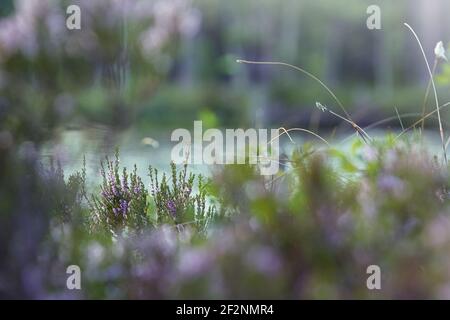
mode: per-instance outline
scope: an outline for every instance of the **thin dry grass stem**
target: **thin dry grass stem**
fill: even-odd
[[[355,130],[357,135],[359,134],[365,143],[369,143],[367,142],[371,140],[371,138],[364,129],[363,129],[354,122],[350,120],[345,118],[331,110],[327,109],[325,110],[327,111],[333,115],[350,124]]]
[[[399,138],[401,136],[409,130],[413,129],[414,127],[422,121],[422,119],[431,118],[437,119],[437,117],[433,117],[433,114],[437,112],[434,110],[425,115],[426,116],[420,117],[421,113],[417,112],[415,113],[406,113],[400,114],[393,116],[388,117],[375,122],[363,128],[365,129],[365,130],[373,128],[396,119],[402,118],[421,117],[415,123],[410,126],[406,128],[395,137],[395,139]],[[341,140],[339,143],[340,144],[344,143],[353,137],[356,133],[354,133],[350,135]],[[442,109],[442,108],[450,105],[450,102],[446,103],[439,108]],[[445,121],[442,122],[448,126],[448,123]]]
[[[295,143],[292,138],[288,132],[284,127],[281,127],[277,129],[280,131],[280,130],[284,132],[284,134],[286,134],[292,143],[295,144]],[[267,145],[272,143],[274,140],[274,139],[278,138],[283,135],[281,134],[278,135],[278,136],[270,140],[267,144]],[[314,134],[313,132],[310,133]]]
[[[292,161],[288,159],[283,159],[283,162],[278,159],[272,158],[265,156],[259,155],[251,156],[250,154],[249,158],[253,158],[267,160],[276,163],[280,165],[287,166],[288,164],[286,163],[291,163]]]
[[[404,126],[401,118],[399,114],[398,109],[394,106],[395,111],[402,129],[403,130],[404,130]]]
[[[252,61],[239,59],[235,61],[238,63],[252,64],[269,65],[277,65],[286,66],[290,68],[292,68],[305,74],[313,79],[319,83],[322,87],[326,89],[333,98],[338,104],[344,113],[347,117],[349,119],[351,118],[341,102],[340,101],[330,88],[317,77],[311,73],[297,66],[282,62],[278,62],[256,61]]]
[[[410,113],[398,114],[394,116],[387,117],[378,121],[375,122],[365,127],[365,129],[370,129],[385,123],[390,122],[393,120],[397,119],[398,120],[402,118],[415,117],[420,117],[421,115],[422,114],[417,112],[415,113]]]
[[[365,127],[365,129],[370,129],[382,124],[389,122],[396,119],[398,120],[402,118],[420,117],[421,115],[421,113],[417,112],[413,113],[406,113],[400,114],[382,119],[371,124]],[[402,130],[407,130],[406,128],[402,128]],[[420,119],[419,122],[421,121]]]
[[[444,162],[447,166],[447,159],[444,134],[439,108],[439,104],[437,92],[433,77],[433,73],[432,72],[422,45],[420,40],[416,33],[410,25],[406,23],[403,24],[412,32],[412,33],[417,41],[423,56],[424,60],[425,61],[432,85],[434,93],[437,113],[438,117],[440,135],[441,139],[442,147]]]
[[[396,136],[396,139],[400,137],[405,133],[416,126],[420,123],[425,119],[429,117],[440,110],[441,109],[450,105],[450,102],[448,102],[442,105],[438,108],[430,112],[426,115],[422,117],[418,120],[412,124],[412,125],[405,129]],[[439,121],[439,116],[438,119]]]
[[[314,136],[319,139],[323,142],[328,146],[330,146],[329,142],[318,134],[306,129],[300,128],[291,128],[286,130],[284,127],[280,127],[278,130],[284,131],[277,136],[271,139],[267,144],[271,144],[274,140],[280,137],[285,134],[287,135],[291,142],[295,144],[295,143],[292,138],[289,134],[289,132],[294,131],[300,131],[308,133]]]
[[[371,140],[369,135],[360,127],[352,120],[349,114],[341,102],[330,88],[322,81],[317,77],[311,73],[297,66],[290,64],[282,62],[264,61],[252,61],[239,59],[235,61],[238,63],[252,64],[267,65],[274,65],[285,66],[296,70],[301,72],[305,74],[319,83],[333,98],[339,106],[346,116],[344,117],[330,110],[327,110],[334,115],[350,123],[357,133],[359,133],[362,138],[366,143]]]

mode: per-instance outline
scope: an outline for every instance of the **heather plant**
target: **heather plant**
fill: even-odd
[[[302,298],[394,297],[399,298],[420,298],[440,295],[442,288],[436,280],[446,278],[446,268],[436,268],[435,262],[437,258],[429,250],[432,241],[448,243],[448,237],[433,235],[431,230],[438,229],[433,221],[438,218],[447,221],[449,204],[445,190],[449,182],[447,169],[438,165],[417,142],[398,141],[394,143],[388,137],[374,142],[370,148],[356,142],[351,155],[339,154],[330,149],[303,148],[295,152],[291,160],[292,166],[283,178],[273,182],[276,186],[255,188],[256,178],[249,176],[239,182],[240,203],[247,203],[245,211],[235,217],[230,229],[225,228],[222,235],[213,237],[207,247],[211,245],[209,254],[198,255],[204,259],[194,276],[187,280],[188,288],[197,288],[193,283],[212,283],[205,275],[212,273],[212,269],[219,265],[222,288],[213,292],[207,285],[199,295],[205,297],[220,291],[219,297]],[[371,264],[380,265],[390,283],[387,290],[382,292],[371,292],[365,288],[366,267]],[[222,198],[221,208],[236,208],[236,202],[231,198]],[[227,176],[242,176],[240,168],[228,167]],[[414,286],[409,287],[409,279],[414,279]],[[278,190],[288,194],[287,200]],[[213,179],[222,184],[224,179]],[[260,287],[267,288],[263,293]]]
[[[143,298],[284,298],[296,299],[335,298],[416,298],[447,297],[446,288],[449,282],[446,255],[449,245],[449,202],[445,189],[449,182],[447,169],[437,164],[435,158],[427,153],[419,141],[395,140],[389,137],[374,140],[370,147],[357,140],[351,145],[351,151],[345,154],[333,150],[304,146],[295,151],[291,158],[289,168],[276,180],[265,179],[246,166],[229,165],[215,175],[211,183],[220,206],[231,217],[227,222],[208,229],[208,236],[202,241],[194,241],[193,233],[172,227],[184,223],[183,210],[172,211],[168,201],[174,199],[178,209],[190,201],[186,194],[175,196],[175,188],[180,192],[194,186],[192,176],[176,171],[176,183],[172,185],[167,178],[157,179],[153,168],[154,199],[159,219],[158,227],[133,237],[120,238],[111,247],[94,243],[103,253],[97,263],[96,272],[87,285],[104,286],[112,268],[123,270],[114,276],[115,290],[105,291],[102,297]],[[366,268],[374,263],[382,269],[382,291],[372,291],[366,288]],[[87,291],[88,297],[99,297]]]
[[[84,223],[85,213],[85,208],[83,205],[83,201],[86,197],[86,174],[85,161],[83,161],[83,168],[80,173],[78,171],[70,175],[66,182],[64,172],[59,161],[55,164],[54,160],[51,159],[49,168],[46,170],[42,165],[42,169],[48,182],[44,187],[51,185],[54,190],[48,194],[51,198],[55,206],[51,215],[58,219],[60,223],[79,222]]]
[[[159,181],[158,174],[158,170],[149,166],[149,174],[151,182],[151,194],[155,204],[156,211],[155,224],[171,224],[177,226],[178,228],[188,226],[194,226],[197,231],[205,232],[208,225],[215,216],[215,206],[207,206],[207,184],[201,175],[198,176],[197,181],[198,193],[194,196],[193,189],[196,176],[192,172],[187,176],[187,164],[178,172],[175,164],[171,162],[171,183],[164,172],[161,181]]]
[[[40,160],[36,151],[36,146],[29,142],[21,145],[19,150],[8,150],[8,152],[0,152],[0,212],[0,298],[26,298],[33,299],[46,297],[50,294],[52,273],[47,270],[59,270],[57,245],[53,238],[53,232],[61,234],[76,230],[83,230],[87,225],[83,223],[86,216],[86,207],[83,201],[85,190],[84,184],[85,178],[84,170],[71,175],[66,179],[60,164],[52,161],[48,164]],[[73,256],[68,252],[62,251],[64,255]],[[75,241],[73,245],[80,243]]]
[[[118,150],[116,151],[115,160],[110,160],[106,156],[106,168],[104,162],[101,162],[101,173],[103,181],[101,187],[101,192],[99,196],[93,195],[91,198],[90,205],[92,212],[92,220],[94,227],[100,227],[115,235],[125,230],[134,231],[141,230],[147,226],[149,222],[147,212],[147,191],[141,179],[137,174],[137,169],[136,165],[130,174],[125,167],[120,171],[119,163],[120,163]]]
[[[450,265],[449,168],[428,153],[421,140],[409,140],[407,135],[375,137],[354,122],[334,93],[316,77],[302,69],[283,63],[263,63],[293,67],[319,82],[342,110],[342,114],[318,102],[317,107],[351,125],[360,139],[355,139],[348,150],[344,151],[337,145],[325,149],[305,143],[283,160],[283,171],[272,177],[261,177],[251,165],[228,165],[214,174],[212,181],[188,172],[187,164],[179,170],[172,162],[170,173],[161,175],[154,167],[149,167],[150,189],[146,189],[135,165],[132,171],[120,167],[119,154],[101,163],[102,182],[99,189],[87,196],[85,169],[66,178],[60,164],[51,162],[49,169],[39,164],[39,148],[27,141],[31,136],[39,142],[62,120],[53,110],[52,104],[65,107],[73,100],[71,94],[59,95],[78,81],[75,76],[66,82],[56,81],[62,77],[45,42],[29,52],[28,41],[13,41],[11,30],[21,30],[15,19],[6,19],[0,24],[9,29],[7,33],[0,32],[0,57],[6,70],[5,101],[0,104],[1,113],[7,112],[8,117],[1,117],[0,151],[0,298],[33,298],[66,297],[71,294],[78,298],[376,298],[450,298]],[[96,71],[127,92],[124,98],[134,94],[126,84],[127,60],[110,47],[101,51],[109,36],[89,48],[74,47],[73,58],[63,62],[98,64],[82,53],[96,53],[101,65]],[[79,265],[83,273],[83,291],[67,293],[65,268],[72,263]],[[370,291],[366,286],[366,267],[373,264],[380,265],[382,272],[382,291]],[[143,52],[155,50],[150,46],[157,35],[166,37],[166,24],[156,22],[156,29],[152,27],[139,39],[144,40]],[[88,6],[88,26],[98,34],[106,26],[92,14],[99,9]],[[36,20],[27,27],[38,31],[41,19],[48,20],[48,14],[62,15],[60,11],[38,10]],[[149,62],[144,69],[141,59],[135,59],[141,81],[153,64]],[[445,158],[448,141],[444,144],[442,125],[439,112],[440,107],[435,92],[437,114]],[[83,86],[71,93],[80,95],[85,105],[92,106]],[[437,58],[446,60],[442,43],[435,50]],[[227,223],[213,225],[219,216],[227,216]],[[288,136],[289,131],[313,132],[296,128],[283,131]],[[43,65],[31,68],[38,58]],[[108,1],[100,1],[100,8],[109,5]],[[81,69],[80,74],[90,75],[91,71]],[[139,10],[131,10],[126,15],[139,14]],[[219,214],[211,201],[217,201]],[[12,104],[26,108],[11,108]],[[81,38],[90,33],[79,33]],[[115,6],[118,15],[121,7]],[[245,63],[262,63],[240,60]]]
[[[63,211],[64,229],[49,222],[56,214],[41,220],[51,236],[45,238],[39,233],[39,246],[30,244],[34,252],[40,252],[39,265],[53,271],[45,278],[38,269],[39,291],[29,292],[8,282],[8,291],[19,297],[66,297],[64,267],[75,262],[83,271],[83,291],[77,293],[79,298],[380,298],[448,298],[446,289],[449,283],[447,254],[450,244],[449,231],[448,168],[437,162],[420,139],[389,135],[383,138],[374,138],[369,146],[356,138],[347,152],[310,145],[302,145],[293,152],[284,171],[272,179],[260,176],[250,165],[230,165],[216,172],[210,182],[189,173],[186,164],[180,171],[172,163],[170,176],[163,174],[161,179],[156,169],[150,168],[150,197],[135,169],[131,174],[120,168],[119,155],[103,163],[101,193],[90,198],[91,224],[77,228],[73,216],[84,204],[71,201],[80,197],[75,181],[84,181],[84,170],[66,181],[59,164],[47,171],[39,170],[42,181],[32,187],[40,190],[31,196],[40,214],[60,211],[64,202],[69,210]],[[371,291],[366,288],[366,267],[373,264],[379,265],[382,271],[382,291]],[[19,274],[12,271],[23,258],[7,255],[0,269],[3,274],[13,274],[20,280]],[[207,199],[213,195],[218,204],[219,211],[230,218],[227,222],[210,228],[217,215]],[[5,227],[16,222],[7,216],[2,216]],[[31,219],[30,208],[22,208],[26,217]],[[102,237],[102,228],[115,237]],[[11,248],[15,244],[6,240],[2,245]],[[62,198],[58,196],[59,188],[68,195]],[[197,242],[199,233],[205,236]],[[127,206],[121,206],[125,199]],[[73,191],[77,196],[69,196]]]

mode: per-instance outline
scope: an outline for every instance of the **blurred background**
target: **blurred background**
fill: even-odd
[[[303,68],[318,77],[333,90],[356,122],[363,128],[388,118],[373,130],[398,131],[420,119],[429,78],[419,45],[403,23],[407,22],[417,31],[431,67],[435,60],[434,47],[439,40],[447,49],[450,41],[449,0],[340,0],[0,0],[0,297],[49,297],[47,280],[53,273],[64,280],[66,264],[76,261],[94,265],[101,260],[103,249],[76,231],[87,213],[93,215],[83,204],[84,178],[100,192],[100,160],[120,147],[121,166],[138,165],[138,173],[148,187],[147,166],[168,168],[173,144],[170,140],[171,131],[180,127],[193,130],[193,120],[202,120],[204,128],[284,128],[300,127],[314,131],[337,143],[355,131],[347,123],[315,107],[317,101],[343,115],[331,96],[317,83],[303,74],[282,66],[238,64],[237,59],[286,62]],[[420,221],[437,217],[449,211],[435,199],[434,190],[442,190],[442,204],[449,193],[441,188],[446,177],[433,176],[434,166],[422,163],[421,152],[398,156],[399,177],[410,177],[404,197],[397,196],[404,185],[389,175],[379,183],[378,176],[371,173],[369,183],[343,185],[332,180],[314,157],[311,162],[312,173],[287,206],[282,203],[287,197],[267,195],[253,184],[248,171],[224,171],[217,183],[235,199],[243,213],[253,210],[274,218],[273,225],[256,237],[252,219],[247,227],[218,236],[210,252],[221,252],[224,244],[235,243],[230,252],[242,252],[241,259],[252,258],[262,267],[276,265],[264,282],[252,277],[257,285],[247,285],[240,261],[230,254],[231,268],[223,264],[226,276],[221,284],[215,280],[217,263],[202,251],[187,251],[186,265],[211,278],[207,283],[231,286],[231,292],[216,296],[252,297],[252,293],[279,297],[272,272],[278,272],[287,288],[295,287],[284,296],[291,297],[311,287],[319,292],[305,297],[359,296],[359,281],[353,280],[354,272],[373,260],[364,244],[369,243],[378,262],[398,239]],[[392,286],[402,292],[387,297],[426,296],[420,290],[428,285],[428,275],[421,263],[431,252],[427,245],[416,247],[425,236],[418,232],[417,243],[406,237],[386,259],[400,276]],[[171,244],[158,246],[161,235],[144,243],[158,249],[142,249],[150,262],[162,261],[157,270],[137,265],[135,283],[125,282],[126,291],[139,296],[143,277],[151,279],[143,297],[174,297],[164,292],[177,273],[176,264],[164,256],[176,251]],[[110,283],[126,272],[129,250],[114,244],[107,258],[117,256],[125,264],[124,269],[110,268],[100,278],[95,271],[87,272],[93,291],[88,291],[91,297],[121,297]],[[443,263],[444,297],[449,296],[447,247],[450,221],[433,220],[429,233],[438,245],[428,267],[436,271],[435,264]],[[377,201],[382,215],[375,227],[371,215],[367,227],[358,220],[336,218],[342,202],[361,201],[368,212],[377,211]],[[450,64],[441,59],[434,70],[441,105],[450,100]],[[273,254],[263,246],[251,254],[250,245],[262,243],[274,246],[273,234],[278,235],[288,270],[277,265]],[[81,7],[81,30],[68,30],[66,9],[71,3]],[[368,6],[376,4],[381,8],[381,30],[369,30],[366,25]],[[276,210],[318,212],[305,223],[292,223]],[[312,283],[294,281],[304,264]],[[450,113],[443,109],[441,114],[446,135],[450,132]],[[425,130],[435,135],[437,126],[434,118],[425,123]],[[53,221],[71,218],[72,231]],[[433,111],[433,97],[431,93],[424,111]],[[82,169],[85,156],[87,171],[68,177],[71,172]],[[334,292],[327,280],[343,288],[342,292]],[[372,197],[357,199],[356,188]],[[304,134],[295,134],[295,138],[303,141],[312,137]],[[351,239],[345,242],[348,234],[355,236],[355,250]],[[388,166],[380,163],[380,178]],[[349,172],[355,173],[359,168],[347,165]],[[329,278],[322,278],[330,269],[335,270]],[[332,217],[321,215],[323,207]],[[344,199],[334,199],[337,190]],[[192,172],[205,170],[190,166]],[[251,200],[241,203],[245,195]],[[188,268],[186,279],[192,280]],[[337,155],[346,161],[345,153]],[[87,248],[86,260],[81,254]],[[266,284],[275,284],[269,291]]]
[[[353,130],[340,120],[314,107],[316,100],[336,111],[340,111],[328,93],[317,82],[287,67],[237,64],[236,59],[285,62],[300,66],[323,80],[336,94],[358,124],[365,126],[389,117],[394,118],[378,128],[385,129],[400,129],[394,106],[402,116],[404,125],[412,123],[420,116],[428,78],[427,70],[417,44],[403,23],[408,22],[421,37],[430,65],[434,60],[434,46],[441,39],[447,47],[450,37],[450,3],[445,0],[375,1],[347,0],[338,2],[330,0],[249,0],[245,1],[191,0],[158,0],[150,1],[86,0],[72,1],[2,0],[0,6],[0,145],[7,146],[30,142],[39,147],[45,155],[58,155],[63,163],[79,165],[84,153],[92,163],[97,163],[96,157],[109,152],[118,144],[133,161],[167,163],[170,145],[170,132],[177,127],[192,129],[193,120],[203,120],[205,127],[303,127],[322,134],[332,133],[340,137]],[[439,63],[436,71],[441,102],[450,101],[450,64]],[[81,7],[81,30],[67,30],[65,10],[72,3]],[[381,10],[381,30],[369,30],[366,26],[368,5],[377,4]],[[426,128],[436,128],[435,122],[427,121]],[[426,108],[432,109],[432,98]],[[443,111],[445,121],[449,116]]]

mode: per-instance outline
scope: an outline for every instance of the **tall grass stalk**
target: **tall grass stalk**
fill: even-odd
[[[444,161],[447,166],[447,162],[448,163],[447,159],[445,141],[443,128],[441,119],[440,112],[438,97],[436,88],[435,83],[433,77],[433,73],[428,62],[422,45],[420,40],[418,36],[414,30],[409,24],[405,23],[404,24],[411,32],[415,38],[419,46],[423,56],[430,78],[430,79],[434,93],[436,107],[438,119],[440,135],[441,139],[443,154]]]
[[[448,102],[442,105],[438,108],[430,112],[415,122],[410,126],[401,131],[396,137],[396,139],[399,138],[408,131],[416,126],[420,123],[425,119],[430,117],[441,109],[442,109],[445,107],[450,106],[450,102]],[[373,126],[374,124],[370,125]],[[402,116],[405,117],[405,115]]]
[[[367,140],[371,140],[370,136],[359,126],[352,120],[349,114],[341,102],[330,88],[321,80],[313,74],[297,66],[287,63],[282,62],[264,61],[252,61],[240,59],[236,60],[237,63],[251,64],[268,65],[274,65],[285,66],[296,70],[301,72],[313,79],[321,85],[333,98],[339,106],[344,113],[345,117],[340,115],[336,113],[331,110],[327,109],[326,110],[335,116],[351,124],[355,131],[360,134],[363,140],[367,143]]]

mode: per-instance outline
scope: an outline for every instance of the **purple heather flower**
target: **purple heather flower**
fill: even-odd
[[[119,197],[119,192],[115,184],[112,184],[111,187],[113,195],[117,197],[118,195]]]
[[[176,209],[175,202],[173,200],[169,200],[167,203],[167,208],[170,214],[174,217],[176,216]]]
[[[123,215],[125,216],[127,214],[128,210],[129,203],[125,200],[120,200],[120,210],[121,210]]]
[[[103,198],[107,199],[107,200],[111,201],[113,197],[109,190],[103,190],[101,194]]]
[[[123,176],[121,182],[122,191],[123,190],[125,191],[128,190],[128,182],[125,176]]]

